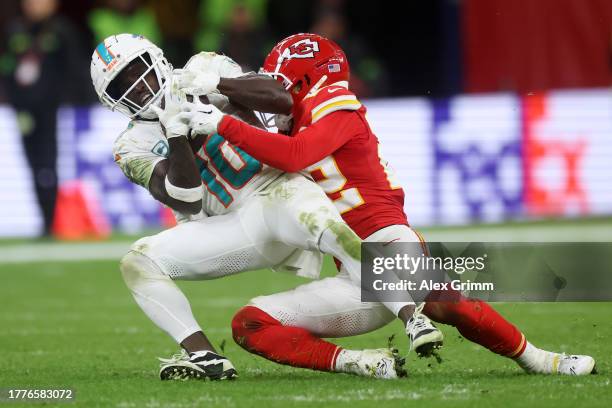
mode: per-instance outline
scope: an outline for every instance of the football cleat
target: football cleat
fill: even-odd
[[[584,355],[573,355],[557,354],[558,360],[557,373],[564,375],[581,375],[596,374],[595,360],[592,357]]]
[[[356,359],[346,364],[344,371],[345,372],[361,376],[382,379],[394,379],[407,376],[407,372],[403,367],[405,363],[405,359],[400,357],[397,350],[383,349],[367,349],[361,351]]]
[[[561,353],[548,352],[542,350],[539,354],[538,358],[530,364],[519,364],[526,372],[536,374],[550,374],[573,375],[586,375],[596,373],[595,365],[595,361],[592,357],[583,355],[568,355]]]
[[[421,313],[424,303],[415,310],[415,314],[411,317],[406,326],[406,332],[410,341],[410,351],[414,350],[419,357],[429,357],[438,349],[443,345],[443,333],[432,323],[428,317]]]
[[[184,350],[168,359],[160,358],[160,370],[159,374],[161,380],[186,380],[191,379],[208,380],[230,380],[238,377],[236,370],[231,362],[226,358],[211,351],[200,351],[193,353],[188,353]]]

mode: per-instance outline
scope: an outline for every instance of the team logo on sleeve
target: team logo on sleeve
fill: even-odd
[[[167,156],[169,152],[169,148],[168,144],[164,141],[160,141],[152,148],[151,152],[159,156],[166,157],[168,157]]]
[[[304,58],[314,58],[314,54],[319,51],[319,45],[317,41],[313,41],[310,39],[306,38],[295,43],[291,45],[284,50],[282,54],[283,59]]]

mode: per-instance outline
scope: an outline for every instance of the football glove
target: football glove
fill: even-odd
[[[206,95],[214,92],[218,92],[217,89],[220,79],[219,74],[213,71],[197,71],[185,69],[177,69],[173,71],[174,79],[173,83],[174,83],[177,89],[189,95]]]
[[[166,138],[169,139],[176,137],[184,137],[188,135],[190,130],[189,123],[191,116],[190,111],[181,111],[181,100],[180,96],[172,92],[167,92],[164,100],[165,107],[162,109],[156,106],[151,106],[151,107],[157,115],[161,124],[165,129]]]
[[[201,134],[206,135],[212,134],[217,132],[218,125],[224,115],[218,108],[210,104],[204,104],[184,103],[180,106],[184,113],[189,113],[190,117],[189,125],[191,129],[192,136]]]

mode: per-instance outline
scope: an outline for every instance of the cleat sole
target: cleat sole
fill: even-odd
[[[442,347],[443,343],[442,341],[438,341],[434,342],[429,342],[415,348],[415,351],[418,357],[430,357],[434,354],[436,350],[440,349]]]
[[[210,372],[208,373],[200,371],[187,367],[178,367],[168,367],[162,370],[159,375],[162,381],[178,381],[197,380],[204,381],[209,380],[213,381],[228,380],[232,380],[238,377],[237,371],[234,369],[229,369],[222,372]]]

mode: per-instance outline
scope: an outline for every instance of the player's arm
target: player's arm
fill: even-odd
[[[235,78],[220,78],[217,88],[220,93],[227,96],[232,103],[236,103],[248,109],[262,112],[287,114],[291,113],[293,102],[289,92],[285,90],[281,83],[269,77],[255,74],[249,74]]]
[[[186,137],[175,137],[168,139],[169,151],[167,159],[158,162],[155,166],[149,182],[148,189],[152,196],[159,201],[176,211],[188,214],[198,214],[202,209],[202,180],[190,145]]]
[[[360,116],[356,112],[350,111],[337,111],[326,116],[312,125],[290,137],[256,128],[229,116],[225,115],[218,125],[218,133],[232,144],[239,147],[258,160],[264,163],[287,172],[299,171],[321,160],[335,151],[351,138],[359,134],[363,129]]]
[[[196,136],[190,140],[185,136],[174,132],[184,133],[186,128],[182,130],[177,130],[177,126],[170,124],[169,120],[174,120],[164,117],[163,112],[159,118],[169,126],[163,129],[168,140],[169,152],[166,159],[159,162],[155,165],[148,184],[148,189],[154,198],[173,209],[182,213],[193,214],[199,213],[202,208],[202,182],[200,173],[196,163],[194,153],[203,142],[202,136]],[[228,104],[222,111],[227,114],[233,114],[250,123],[262,126],[252,112],[236,107],[232,104]],[[183,126],[178,125],[179,129]]]
[[[262,112],[290,114],[293,103],[290,93],[278,82],[268,76],[251,73],[244,73],[239,65],[230,58],[226,56],[213,53],[202,52],[193,56],[183,69],[175,70],[175,79],[179,87],[188,94],[208,95],[212,93],[225,95],[231,103],[239,105],[248,109]]]

